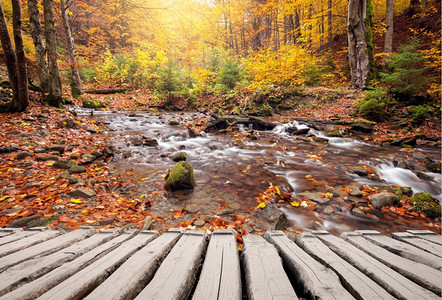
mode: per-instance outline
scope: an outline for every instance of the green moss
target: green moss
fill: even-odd
[[[83,107],[86,108],[100,108],[105,107],[105,103],[102,102],[97,100],[91,99],[85,99],[83,102]]]
[[[194,177],[193,172],[193,168],[192,164],[184,161],[179,161],[181,162],[176,163],[169,176],[166,182],[164,187],[171,190],[186,189],[193,189],[195,185]]]
[[[412,188],[408,187],[397,187],[399,188],[395,191],[397,195],[401,197],[404,196],[412,196],[413,194]]]
[[[411,198],[410,203],[414,208],[417,211],[419,211],[425,214],[429,217],[434,219],[435,218],[440,218],[441,214],[441,208],[440,203],[435,200],[429,193],[425,192],[419,192],[421,193],[417,193]]]

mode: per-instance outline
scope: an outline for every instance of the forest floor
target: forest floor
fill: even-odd
[[[142,194],[136,195],[136,186],[140,180],[130,168],[126,173],[116,173],[111,163],[115,152],[105,132],[107,127],[100,122],[85,116],[78,116],[69,111],[46,106],[35,99],[24,113],[0,114],[0,215],[0,227],[9,226],[20,227],[46,225],[70,230],[83,226],[94,226],[101,230],[112,227],[137,227],[150,226],[158,230],[165,230],[173,226],[192,225],[179,222],[180,215],[187,213],[184,208],[173,211],[168,215],[157,215],[152,204],[156,197],[161,197],[165,191],[161,185],[153,185]],[[309,101],[279,115],[268,119],[282,122],[292,117],[324,120],[337,119],[347,120],[356,115],[357,92],[350,90],[336,92],[340,97],[331,99],[326,98],[331,89],[316,88],[308,91],[312,96]],[[366,136],[365,141],[373,142],[411,136],[425,135],[440,138],[440,124],[436,115],[432,120],[428,120],[410,130],[392,129],[388,122],[378,123],[374,128],[373,133]],[[107,102],[107,110],[156,110],[155,105],[150,96],[141,91],[130,93],[93,97]],[[215,218],[210,219],[204,228],[211,230],[219,228],[234,227],[239,233],[245,233],[243,228],[244,218],[239,217],[229,222],[225,219]]]

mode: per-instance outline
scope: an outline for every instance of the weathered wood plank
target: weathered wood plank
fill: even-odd
[[[172,249],[159,268],[151,281],[141,292],[136,298],[137,299],[187,299],[195,280],[196,273],[201,263],[202,255],[207,245],[206,233],[201,231],[187,231]]]
[[[196,300],[217,299],[221,300],[225,299],[240,300],[242,296],[241,291],[241,277],[239,257],[238,252],[235,234],[230,230],[217,230],[212,233],[201,274],[198,281],[198,284],[192,298]]]
[[[32,246],[43,242],[53,238],[63,233],[61,230],[46,230],[48,231],[37,232],[37,234],[31,235],[26,237],[4,245],[0,246],[0,270],[4,266],[6,261],[2,258],[10,254]]]
[[[354,232],[346,232],[340,235],[345,240],[357,247],[396,271],[406,277],[439,295],[441,294],[440,278],[441,272],[428,266],[412,261],[390,252],[383,248],[372,243],[364,238],[360,233]]]
[[[264,300],[269,299],[298,299],[298,298],[283,267],[282,262],[275,247],[266,241],[261,236],[255,235],[243,236],[244,246],[243,252],[241,257],[241,261],[244,269],[247,292],[249,299],[257,300],[260,299]]]
[[[442,245],[442,239],[441,235],[438,234],[428,230],[407,230],[407,232],[417,236],[420,238],[430,241],[439,245]]]
[[[337,274],[348,291],[357,299],[365,299],[369,300],[374,299],[396,299],[384,289],[357,269],[337,255],[314,235],[310,233],[304,233],[296,236],[296,243],[304,250],[317,260],[331,269]]]
[[[76,259],[57,268],[39,278],[32,281],[24,285],[1,297],[0,298],[1,300],[20,299],[20,300],[35,299],[58,284],[91,264],[119,246],[125,241],[133,237],[136,231],[124,233],[82,255]],[[109,232],[114,233],[115,229],[101,231],[98,235],[105,234]]]
[[[65,234],[60,235],[48,240],[44,241],[40,243],[2,257],[0,260],[0,270],[2,271],[9,267],[17,264],[26,260],[39,256],[45,255],[59,250],[68,246],[77,241],[81,240],[90,236],[96,233],[96,230],[92,227],[84,227]]]
[[[373,230],[357,230],[356,233],[360,233],[364,238],[372,243],[377,245],[391,252],[400,256],[431,267],[440,270],[442,266],[441,258],[437,256],[422,250],[410,245],[380,234],[380,232]]]
[[[395,239],[405,242],[418,248],[433,254],[437,256],[442,257],[442,246],[424,239],[422,239],[417,236],[407,232],[400,232],[396,233],[393,233],[392,236]]]
[[[127,240],[114,250],[70,277],[39,297],[39,299],[51,299],[55,300],[70,299],[81,299],[93,290],[98,285],[102,282],[129,257],[149,242],[158,236],[158,233],[150,231],[142,231],[131,239]]]
[[[108,231],[97,234],[95,234],[88,238],[80,241],[68,247],[51,254],[41,257],[37,257],[23,262],[10,267],[0,274],[0,296],[22,285],[47,273],[63,264],[68,262],[115,237],[119,233],[115,231]],[[92,228],[93,233],[97,232]]]
[[[14,233],[16,233],[20,231],[24,231],[20,228],[0,228],[0,238],[10,235]]]
[[[282,231],[269,231],[264,236],[267,240],[276,246],[285,264],[293,275],[299,285],[304,289],[304,293],[313,299],[355,299],[341,284],[338,276],[331,270],[321,264],[309,255],[297,245],[288,239]]]
[[[0,246],[2,246],[11,243],[38,233],[40,231],[34,230],[30,230],[22,231],[24,230],[19,230],[13,234],[7,235],[0,239]],[[1,258],[1,253],[0,256]]]
[[[411,300],[422,299],[441,299],[436,294],[424,288],[388,267],[368,254],[342,239],[332,235],[325,231],[317,231],[312,232],[332,250],[344,259],[376,282],[394,296],[400,299],[407,299]]]
[[[131,257],[122,265],[108,278],[88,295],[85,299],[104,299],[108,300],[115,299],[133,299],[147,284],[152,278],[161,262],[183,233],[185,229],[171,229],[145,246]]]

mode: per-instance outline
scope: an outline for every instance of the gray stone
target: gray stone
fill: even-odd
[[[61,154],[63,154],[65,150],[65,146],[63,145],[54,145],[49,147],[48,146],[47,151],[56,151],[60,153]]]
[[[81,189],[76,189],[67,193],[67,195],[73,198],[90,198],[96,196],[96,192],[94,191],[93,190],[80,188]]]
[[[329,215],[335,212],[334,208],[330,205],[327,205],[324,210],[323,213],[324,214]]]
[[[115,152],[115,149],[112,147],[105,147],[103,150],[104,155],[107,156],[114,156]]]
[[[69,177],[71,178],[68,178],[70,184],[75,184],[79,182],[79,179],[74,177]]]
[[[254,232],[253,226],[252,228],[250,225],[245,224],[241,226],[242,229],[248,233],[250,233]]]
[[[194,223],[195,226],[198,227],[202,227],[204,226],[206,222],[204,220],[200,219],[198,221],[197,219]]]
[[[365,168],[361,167],[353,167],[352,169],[351,167],[351,171],[356,174],[360,176],[363,176],[364,177],[368,176],[369,172]]]
[[[37,220],[43,217],[42,215],[33,215],[31,216],[30,216],[18,219],[11,222],[5,227],[10,228],[20,228],[25,226],[29,223],[35,220]]]
[[[374,194],[368,197],[374,207],[378,209],[384,206],[389,206],[394,205],[399,203],[399,199],[397,195],[393,193],[387,192],[380,192],[382,193]]]
[[[315,137],[314,135],[313,140],[319,143],[322,143],[326,144],[330,142],[329,141],[327,138],[316,136]]]
[[[145,146],[149,146],[153,147],[158,146],[158,141],[154,138],[145,138],[142,143]]]
[[[164,187],[171,190],[188,189],[194,189],[195,183],[193,172],[193,168],[192,164],[184,161],[179,161],[181,162],[176,163],[171,172],[166,182]]]
[[[339,127],[335,125],[333,125],[327,124],[329,125],[325,125],[324,129],[324,133],[326,136],[333,137],[341,137],[342,135],[339,130]]]
[[[179,125],[180,124],[179,121],[175,120],[169,120],[168,125],[175,126]]]
[[[19,152],[16,157],[17,160],[21,160],[27,157],[31,157],[34,155],[28,152],[22,151],[23,152]]]
[[[69,169],[69,173],[71,174],[75,174],[82,173],[86,172],[86,168],[84,166],[76,165],[77,166],[73,166]]]
[[[308,200],[313,201],[319,203],[326,203],[330,201],[330,198],[325,197],[321,196],[325,193],[313,192],[304,192],[297,195],[302,196],[303,196],[307,198]]]
[[[198,213],[200,211],[200,207],[198,205],[194,204],[189,204],[191,205],[186,206],[184,210],[186,212],[192,214]]]
[[[96,160],[97,158],[97,156],[90,154],[84,154],[82,157],[81,163],[84,164],[89,164]]]
[[[272,205],[268,204],[262,211],[261,216],[271,223],[272,225],[272,229],[275,230],[284,230],[289,227],[291,226],[291,225],[287,218],[286,214],[276,207]]]
[[[62,160],[58,161],[52,165],[52,168],[59,169],[70,169],[71,167],[76,165],[76,163],[72,161],[71,161]]]

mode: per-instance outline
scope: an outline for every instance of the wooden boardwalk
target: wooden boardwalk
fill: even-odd
[[[316,231],[300,234],[292,241],[281,231],[269,231],[264,236],[254,235],[243,236],[244,248],[238,252],[235,234],[229,230],[218,230],[208,236],[206,232],[172,229],[161,235],[153,231],[141,231],[131,230],[124,232],[114,229],[97,233],[93,227],[85,227],[68,233],[42,228],[25,231],[18,229],[0,229],[0,299],[149,299],[264,299],[411,299],[441,299],[442,275],[442,241],[440,235],[427,231],[408,231],[387,237],[376,231],[359,231],[344,233],[338,238],[325,231]]]

